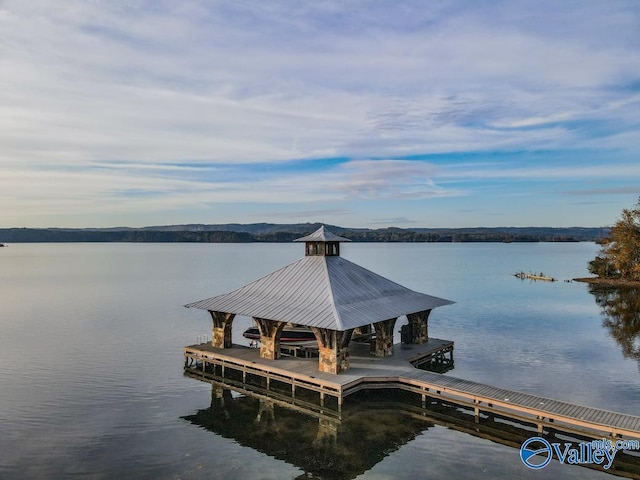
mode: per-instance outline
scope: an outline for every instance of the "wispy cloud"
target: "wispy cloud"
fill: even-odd
[[[489,195],[493,181],[530,180],[567,182],[563,191],[580,190],[569,179],[636,179],[640,137],[640,39],[637,34],[640,9],[633,3],[618,1],[468,3],[460,1],[349,4],[342,2],[242,1],[225,3],[150,1],[77,2],[53,3],[42,0],[6,0],[0,7],[0,200],[12,210],[0,212],[0,226],[38,224],[46,212],[52,224],[97,219],[101,211],[114,213],[136,211],[143,224],[146,212],[235,203],[305,203],[299,211],[318,211],[314,202],[353,202],[359,219],[379,218],[365,206],[367,201],[419,202]],[[592,191],[622,193],[620,186],[600,185]],[[544,152],[534,159],[529,152]]]
[[[628,194],[635,195],[640,199],[640,187],[636,185],[634,186],[625,186],[606,188],[587,189],[571,191],[566,193],[573,195],[578,195],[593,196],[600,195],[623,194]]]
[[[534,179],[545,180],[576,180],[580,181],[609,178],[620,179],[640,179],[640,164],[617,163],[597,165],[576,164],[572,165],[521,165],[515,164],[497,164],[478,167],[474,165],[465,164],[449,166],[447,171],[440,176],[450,178],[475,179],[508,179],[512,180],[523,179],[530,180]]]
[[[403,216],[387,218],[375,218],[370,222],[374,225],[409,225],[415,223],[415,221]]]
[[[277,210],[264,212],[271,218],[278,219],[279,221],[288,222],[292,219],[302,218],[312,223],[314,222],[321,221],[324,223],[324,218],[332,218],[345,216],[354,213],[347,209],[343,208],[327,209],[299,210],[294,208],[286,211],[279,211]]]

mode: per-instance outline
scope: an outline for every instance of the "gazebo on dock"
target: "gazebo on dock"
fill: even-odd
[[[236,315],[252,317],[260,331],[260,357],[268,359],[277,359],[280,355],[280,337],[284,327],[290,323],[309,327],[315,335],[318,345],[320,371],[337,374],[349,368],[349,344],[355,330],[372,328],[375,338],[371,352],[380,358],[393,355],[393,334],[396,320],[405,314],[408,321],[404,343],[422,344],[428,342],[428,320],[432,309],[455,302],[413,291],[347,260],[340,256],[340,243],[351,240],[335,235],[322,226],[316,232],[293,241],[305,243],[305,256],[297,261],[231,292],[191,303],[185,306],[209,311],[213,321],[213,334],[212,347],[232,348],[232,324]]]

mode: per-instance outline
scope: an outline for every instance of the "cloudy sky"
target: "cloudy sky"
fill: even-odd
[[[353,227],[562,226],[603,226],[617,220],[621,209],[633,206],[640,195],[640,3],[635,0],[435,1],[312,1],[0,0],[0,227],[83,227],[242,222],[323,222]]]

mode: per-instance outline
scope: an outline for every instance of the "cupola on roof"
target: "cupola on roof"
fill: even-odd
[[[294,242],[305,242],[305,252],[306,256],[340,256],[340,242],[350,242],[351,240],[334,234],[326,229],[324,225],[311,234],[294,240]]]

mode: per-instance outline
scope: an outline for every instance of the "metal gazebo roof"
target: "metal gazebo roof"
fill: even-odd
[[[242,315],[342,331],[397,317],[454,303],[448,300],[413,291],[364,268],[339,256],[306,256],[301,259],[231,292],[188,304],[187,307]],[[346,241],[322,228],[299,241]]]

